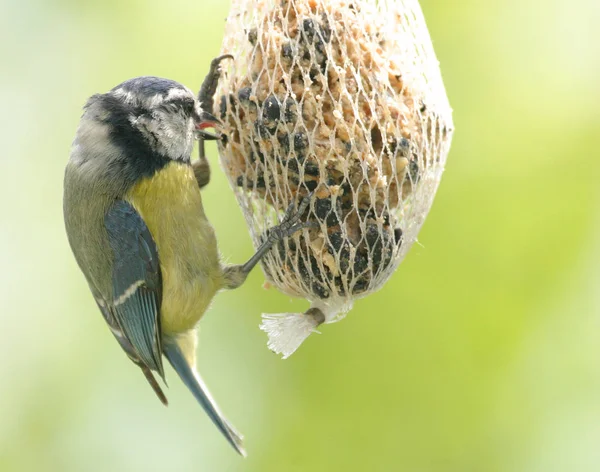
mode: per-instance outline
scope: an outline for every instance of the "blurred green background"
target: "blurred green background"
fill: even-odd
[[[257,329],[261,313],[305,309],[307,304],[262,288],[263,275],[258,270],[241,290],[220,294],[201,326],[200,369],[226,414],[245,435],[250,458],[243,460],[235,454],[170,370],[169,409],[161,406],[135,366],[127,360],[106,328],[69,250],[62,224],[62,175],[85,98],[133,76],[153,74],[173,78],[197,90],[211,58],[218,54],[228,3],[218,1],[2,1],[0,8],[1,197],[0,250],[0,471],[319,471],[434,471],[580,472],[600,470],[600,32],[600,3],[596,0],[421,1],[455,113],[456,134],[441,188],[417,244],[385,289],[357,303],[345,321],[325,327],[286,362],[267,350],[264,334]],[[242,261],[253,252],[244,222],[223,174],[217,170],[205,194],[206,210],[216,229],[223,254],[231,261]]]

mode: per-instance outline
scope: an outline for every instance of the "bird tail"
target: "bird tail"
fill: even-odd
[[[171,340],[163,344],[163,351],[168,360],[183,382],[191,392],[217,427],[236,451],[240,454],[245,457],[246,453],[243,444],[243,438],[225,418],[221,413],[217,405],[211,396],[206,386],[194,367],[190,365],[180,347],[175,340]]]

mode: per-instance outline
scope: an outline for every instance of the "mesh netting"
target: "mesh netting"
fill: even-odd
[[[288,356],[319,323],[336,321],[350,309],[353,301],[380,288],[396,268],[414,242],[428,212],[441,177],[452,136],[451,112],[422,12],[416,0],[233,0],[222,49],[236,58],[224,66],[214,111],[224,123],[225,140],[219,147],[222,164],[242,208],[256,248],[264,240],[267,229],[277,223],[289,204],[310,195],[311,203],[302,219],[315,223],[315,227],[306,229],[283,241],[262,260],[264,271],[269,282],[285,293],[307,299],[313,303],[305,314],[266,315],[262,327],[270,336],[269,347]]]

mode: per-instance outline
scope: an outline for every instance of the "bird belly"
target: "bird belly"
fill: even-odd
[[[222,286],[222,274],[214,232],[204,213],[200,192],[191,165],[173,161],[151,177],[143,179],[128,192],[128,199],[145,221],[157,247],[162,277],[161,328],[164,335],[175,335],[193,329],[209,306],[213,297]]]

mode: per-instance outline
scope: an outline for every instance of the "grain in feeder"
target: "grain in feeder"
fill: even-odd
[[[287,358],[319,324],[339,321],[350,309],[354,301],[381,288],[412,246],[430,208],[445,165],[453,129],[451,112],[437,61],[419,4],[416,0],[265,0],[261,1],[233,0],[222,48],[223,54],[232,54],[234,61],[224,62],[213,111],[222,121],[224,138],[219,146],[220,160],[247,221],[255,246],[259,245],[289,205],[310,197],[310,204],[302,218],[313,225],[278,244],[261,262],[267,279],[282,292],[309,300],[312,306],[304,313],[265,314],[261,328],[269,334],[269,347]]]

